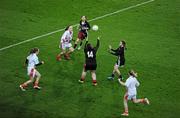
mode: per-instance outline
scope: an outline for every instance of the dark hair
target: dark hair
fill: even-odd
[[[138,75],[136,75],[134,70],[130,70],[129,73],[130,76],[136,77]]]
[[[126,42],[123,40],[121,41],[124,48],[124,49],[128,49],[126,47]]]
[[[31,54],[35,53],[40,50],[36,47],[34,49],[33,47],[30,51],[30,55]]]
[[[123,40],[121,41],[124,47],[126,47],[126,42]]]
[[[86,47],[88,51],[89,50],[93,48],[91,44],[89,42]]]
[[[84,15],[80,17],[82,18],[83,16],[87,19],[88,18]]]
[[[71,25],[68,25],[65,29],[65,31],[67,31]]]

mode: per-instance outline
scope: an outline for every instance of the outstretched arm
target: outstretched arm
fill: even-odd
[[[97,43],[95,49],[97,51],[99,47],[100,43],[100,37],[97,38]]]
[[[124,82],[121,81],[121,79],[118,79],[119,83],[123,86],[126,86]]]
[[[122,50],[118,48],[116,49],[112,49],[111,44],[109,47],[109,52],[113,55],[117,56],[121,55],[122,51]]]
[[[42,61],[37,64],[34,66],[39,66],[45,63],[43,62],[45,61]]]

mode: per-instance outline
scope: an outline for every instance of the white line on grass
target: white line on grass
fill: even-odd
[[[145,2],[144,2],[131,6],[118,10],[114,12],[110,13],[97,17],[93,18],[94,19],[89,20],[89,22],[97,20],[110,16],[121,12],[126,11],[130,9],[131,9],[144,5],[152,2],[156,0],[150,0]],[[64,31],[64,28],[61,29],[57,30],[56,30],[45,34],[34,37],[20,42],[18,43],[13,44],[2,48],[0,50],[1,51],[14,47],[28,42],[38,39],[43,37],[48,36],[55,33],[59,32]],[[78,25],[79,24],[75,24],[74,26],[73,24],[73,27]]]

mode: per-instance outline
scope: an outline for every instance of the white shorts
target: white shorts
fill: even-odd
[[[73,46],[72,45],[71,43],[61,43],[61,47],[59,48],[62,48],[64,50]]]
[[[130,95],[126,94],[125,97],[126,100],[131,100],[136,99],[136,95]]]
[[[27,70],[28,74],[27,72],[28,76],[29,76],[33,78],[36,76],[39,77],[37,76],[41,76],[39,72],[34,68],[30,67],[28,67]]]

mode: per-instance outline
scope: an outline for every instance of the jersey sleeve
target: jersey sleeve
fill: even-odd
[[[35,65],[40,63],[39,62],[37,55],[34,59]]]
[[[118,48],[116,49],[111,49],[112,52],[110,53],[113,55],[118,56],[119,54],[118,50],[120,49]]]
[[[111,49],[111,51],[116,52],[117,52],[119,48],[115,49]]]
[[[137,88],[140,84],[137,79],[136,81],[136,86]]]
[[[62,36],[61,39],[61,43],[63,43],[66,37],[67,33],[66,31],[65,31]]]

